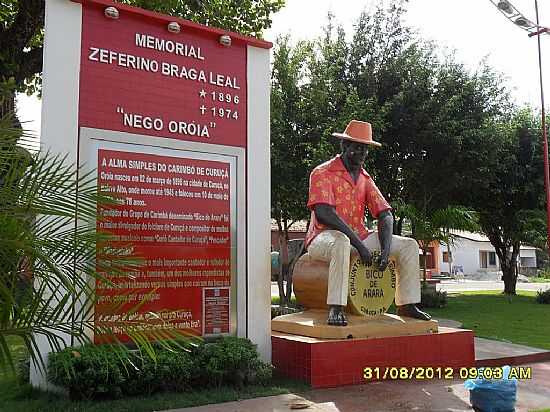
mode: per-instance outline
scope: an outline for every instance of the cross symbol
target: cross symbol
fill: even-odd
[[[203,105],[201,105],[200,108],[201,114],[204,115],[206,110],[208,109]]]

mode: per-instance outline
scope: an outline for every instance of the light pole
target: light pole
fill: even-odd
[[[547,246],[550,257],[550,180],[548,150],[548,143],[546,126],[545,109],[543,81],[542,69],[541,46],[541,40],[540,38],[542,34],[550,34],[550,28],[540,26],[539,15],[538,0],[535,0],[536,24],[526,18],[507,0],[490,0],[510,21],[527,31],[529,37],[537,36],[539,73],[539,78],[541,101],[541,121],[543,141],[544,177],[546,197],[547,225]]]

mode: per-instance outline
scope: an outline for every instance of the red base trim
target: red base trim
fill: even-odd
[[[285,376],[308,382],[313,388],[332,387],[369,382],[364,378],[364,369],[368,367],[372,370],[379,368],[380,374],[379,378],[383,379],[383,370],[389,367],[449,367],[454,368],[475,366],[474,337],[473,331],[447,328],[441,328],[440,332],[436,334],[371,339],[319,340],[273,332],[272,337],[272,361],[277,370]]]

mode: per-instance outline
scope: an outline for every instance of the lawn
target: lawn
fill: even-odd
[[[24,412],[47,412],[52,411],[97,412],[101,411],[118,412],[146,412],[187,407],[232,401],[236,400],[306,391],[310,387],[303,383],[275,377],[270,386],[249,386],[238,390],[230,387],[214,388],[208,388],[198,391],[183,393],[162,393],[145,397],[135,397],[104,401],[70,401],[67,397],[47,393],[34,389],[28,384],[20,385],[12,373],[0,369],[0,412],[7,412],[19,411]],[[11,339],[9,343],[17,359],[24,359],[26,352],[24,346],[19,344],[19,340]]]
[[[517,296],[509,297],[498,292],[478,291],[476,292],[466,292],[456,295],[450,295],[447,307],[440,309],[428,309],[428,313],[437,318],[444,318],[456,320],[463,323],[463,327],[475,331],[476,336],[531,346],[550,350],[550,305],[536,303],[535,298],[536,292],[519,291]]]
[[[278,395],[293,392],[302,392],[308,389],[307,385],[297,382],[279,379],[274,381],[272,385],[264,387],[258,386],[251,386],[240,390],[224,387],[217,389],[207,389],[186,393],[164,393],[143,397],[135,397],[104,401],[71,401],[64,397],[33,390],[30,385],[18,386],[15,378],[0,377],[0,411],[5,412],[21,411],[28,412],[64,411],[85,412],[146,412],[188,407],[208,404],[225,402],[264,396]]]
[[[550,278],[540,277],[530,277],[529,280],[529,282],[536,283],[550,283]]]

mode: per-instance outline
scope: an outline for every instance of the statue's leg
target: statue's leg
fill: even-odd
[[[415,305],[421,301],[420,287],[419,250],[418,244],[415,239],[393,235],[390,252],[390,257],[395,258],[397,273],[396,284],[395,303],[398,308],[398,314],[411,317],[427,320],[430,316],[419,310]],[[380,250],[380,245],[377,233],[372,233],[364,242],[367,247],[372,250]]]
[[[419,246],[415,239],[393,235],[392,238],[392,245],[390,254],[395,256],[397,268],[397,277],[395,301],[397,306],[420,303],[421,298],[420,294],[419,255]]]
[[[347,321],[344,314],[343,309],[347,304],[348,286],[349,267],[351,246],[349,238],[341,232],[333,230],[326,230],[316,236],[309,246],[308,251],[311,258],[324,261],[329,263],[329,271],[327,301],[330,309],[328,323],[332,325],[346,325]]]

